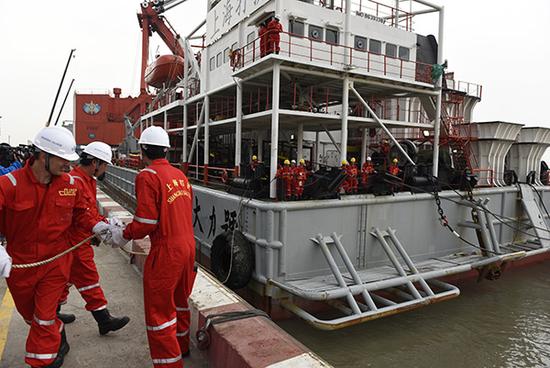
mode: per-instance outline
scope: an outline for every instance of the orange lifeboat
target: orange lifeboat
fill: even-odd
[[[169,85],[173,86],[183,77],[184,69],[184,60],[181,56],[173,55],[163,55],[158,57],[155,61],[146,68],[145,73],[145,81],[147,84],[156,88],[162,88],[164,83],[165,87]]]

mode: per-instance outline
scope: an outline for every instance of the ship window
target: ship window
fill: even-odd
[[[305,30],[305,26],[303,22],[295,20],[296,19],[291,19],[289,25],[289,30],[292,35],[303,37],[304,35]]]
[[[381,41],[370,39],[369,42],[369,51],[373,53],[380,54],[381,54]]]
[[[221,52],[217,54],[216,59],[216,67],[220,67],[222,64],[222,54]]]
[[[255,32],[251,32],[247,37],[247,49],[249,50],[253,48],[253,44],[255,37]]]
[[[359,36],[355,36],[354,46],[356,50],[366,51],[367,49],[367,40],[365,37]]]
[[[210,71],[216,70],[215,69],[216,67],[215,62],[215,58],[213,57],[211,58],[210,59]]]
[[[338,44],[339,42],[339,35],[338,30],[327,28],[326,31],[326,36],[325,34],[326,42],[329,43],[334,44]]]
[[[309,38],[319,41],[323,41],[323,28],[321,27],[316,26],[312,25],[309,25]]]
[[[238,47],[238,45],[236,41],[231,47],[232,52],[233,51],[236,51]]]
[[[403,60],[408,61],[410,60],[410,49],[406,47],[401,47],[400,45],[399,50],[399,58]]]
[[[386,47],[385,55],[390,57],[395,58],[397,57],[397,46],[394,44],[388,43],[387,42]]]
[[[227,47],[224,51],[223,58],[223,62],[224,64],[228,62],[229,61],[230,53],[230,49],[228,48]]]

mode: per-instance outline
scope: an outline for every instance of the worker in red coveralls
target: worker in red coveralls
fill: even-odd
[[[287,158],[284,162],[284,166],[279,168],[277,171],[276,177],[279,179],[283,189],[284,195],[284,200],[290,200],[292,197],[292,187],[294,174],[292,169],[290,166],[290,162]]]
[[[184,173],[170,165],[166,158],[170,143],[167,132],[159,126],[152,126],[142,132],[139,142],[144,161],[147,167],[138,174],[135,181],[137,207],[133,221],[123,229],[115,224],[111,224],[112,246],[122,246],[132,239],[141,239],[149,235],[151,242],[151,249],[144,266],[143,277],[145,316],[147,333],[152,360],[154,367],[171,368],[183,368],[183,358],[189,354],[189,345],[190,311],[187,299],[191,293],[196,274],[194,266],[195,254],[195,243],[192,220],[192,189]]]
[[[129,317],[118,318],[111,316],[107,308],[107,301],[99,282],[99,275],[94,260],[94,251],[90,242],[74,250],[69,282],[59,302],[60,306],[66,303],[70,286],[74,285],[77,289],[86,303],[85,309],[91,312],[98,325],[100,335],[104,335],[111,331],[117,331],[126,325],[129,321]],[[76,180],[85,199],[90,212],[98,219],[103,219],[98,212],[96,202],[96,180],[103,180],[107,166],[112,160],[112,151],[110,146],[102,142],[93,142],[86,146],[81,155],[79,164],[70,173]],[[71,244],[76,244],[83,239],[88,238],[91,234],[78,227],[72,226],[69,232],[69,239]],[[75,318],[74,314],[63,314],[58,307],[58,318],[66,324],[74,322]]]
[[[343,189],[343,190],[346,194],[350,192],[349,172],[349,164],[347,160],[342,160],[341,170],[345,175],[345,179],[342,183],[340,188]]]
[[[294,179],[293,188],[294,190],[293,195],[295,199],[301,199],[303,195],[304,189],[308,174],[307,170],[305,166],[305,160],[300,158],[298,166],[294,167]]]
[[[66,338],[63,322],[55,316],[59,300],[68,281],[72,257],[70,253],[48,263],[30,268],[17,268],[10,271],[12,258],[15,264],[26,264],[44,261],[58,255],[70,247],[68,232],[71,225],[79,227],[88,234],[94,233],[106,240],[109,224],[97,220],[76,183],[76,179],[68,174],[70,161],[78,159],[74,137],[67,129],[53,126],[41,129],[33,140],[35,152],[23,168],[0,177],[0,232],[4,234],[7,240],[7,251],[0,246],[0,268],[2,277],[7,277],[7,284],[19,313],[30,326],[25,348],[25,362],[32,367],[61,367],[69,348]]]
[[[268,31],[266,21],[260,23],[258,30],[259,37],[260,43],[260,53],[261,57],[262,57],[266,56],[268,47]]]
[[[255,172],[259,164],[258,157],[255,155],[253,155],[251,159],[250,168],[252,172]]]
[[[364,164],[362,165],[361,174],[363,187],[367,188],[368,184],[368,179],[370,175],[374,174],[375,170],[373,163],[372,165],[372,160],[370,156],[368,156]]]
[[[350,160],[350,165],[348,165],[349,175],[348,174],[349,180],[349,189],[351,193],[357,193],[358,189],[358,173],[359,175],[358,169],[356,164],[356,160],[353,156]]]
[[[280,50],[280,34],[283,30],[282,23],[281,25],[279,16],[274,16],[267,26],[268,36],[268,44],[267,53],[274,53],[279,54]]]
[[[398,159],[396,158],[395,157],[392,161],[392,163],[389,168],[389,173],[394,176],[398,176],[399,175],[401,170],[400,169],[398,166]]]

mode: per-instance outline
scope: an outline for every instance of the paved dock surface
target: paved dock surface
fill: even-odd
[[[71,349],[65,360],[63,368],[111,368],[126,367],[139,368],[152,367],[146,335],[143,306],[142,280],[140,276],[119,251],[104,246],[96,249],[95,258],[101,277],[101,284],[108,300],[110,313],[117,316],[128,315],[131,319],[130,323],[119,331],[103,336],[99,335],[97,325],[91,314],[84,309],[84,301],[73,286],[67,303],[63,308],[63,312],[76,314],[77,320],[66,327],[68,339]],[[4,280],[0,280],[0,294],[2,303],[0,307],[0,368],[26,367],[23,358],[28,327],[14,307],[10,294],[6,294],[7,288]],[[199,352],[192,346],[191,357],[185,359],[184,367],[207,367]]]

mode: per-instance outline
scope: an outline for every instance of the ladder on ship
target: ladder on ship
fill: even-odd
[[[316,327],[328,330],[341,328],[379,318],[399,313],[456,297],[461,293],[456,286],[437,280],[432,276],[445,268],[454,268],[454,271],[469,270],[469,265],[442,259],[434,260],[430,263],[419,264],[423,271],[412,260],[399,240],[394,229],[388,227],[385,231],[373,227],[371,234],[376,238],[386,254],[392,266],[386,266],[358,271],[354,266],[341,241],[342,237],[336,233],[326,236],[319,234],[310,240],[322,251],[332,273],[331,277],[316,278],[285,283],[272,282],[273,284],[294,295],[312,300],[324,300],[344,315],[328,320],[318,318],[297,305],[289,299],[282,300],[281,305]],[[331,248],[339,255],[347,272],[341,273]]]

